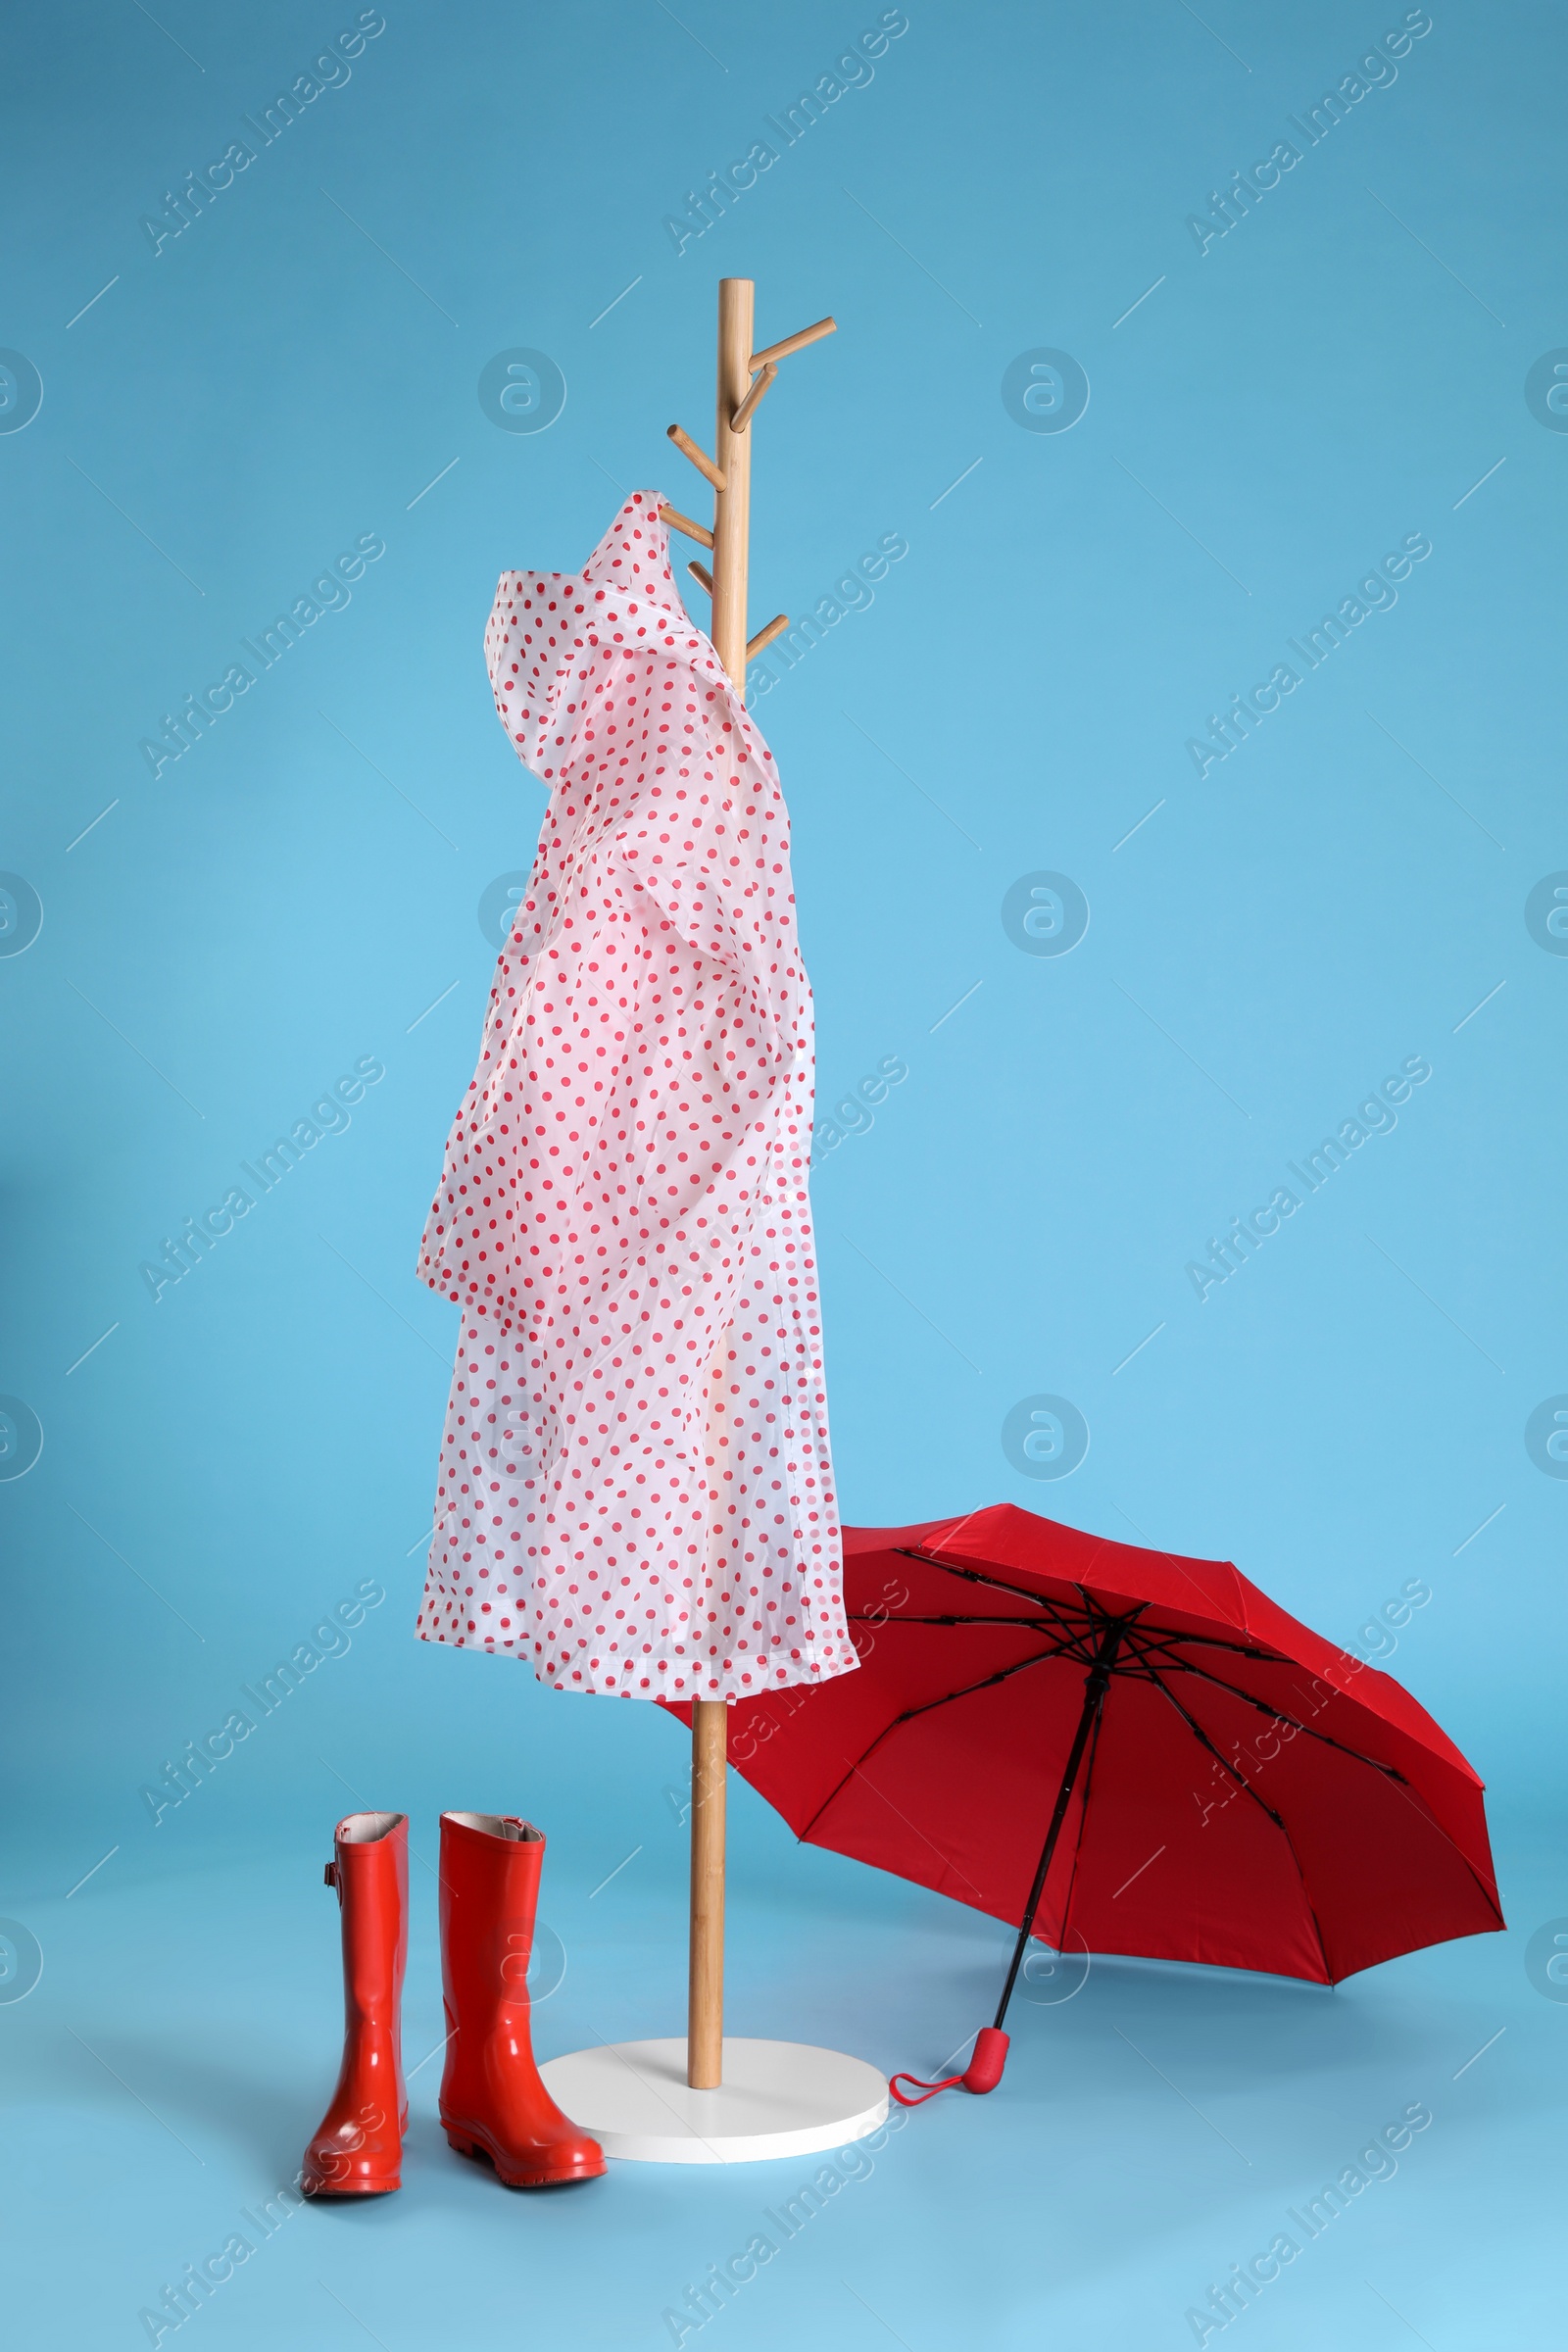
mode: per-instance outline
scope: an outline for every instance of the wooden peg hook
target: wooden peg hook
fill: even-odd
[[[678,424],[671,424],[667,429],[667,436],[675,446],[697,468],[716,491],[723,492],[727,486],[725,474]]]
[[[776,378],[778,372],[776,364],[768,363],[761,369],[732,416],[730,428],[733,433],[740,434],[746,431],[756,409]]]
[[[754,373],[768,364],[782,359],[819,339],[836,331],[836,321],[830,316],[751,356],[749,366]]]
[[[660,512],[661,519],[670,528],[704,546],[711,549],[713,542],[712,532],[665,503],[661,506]]]
[[[775,616],[747,643],[746,658],[748,662],[790,627],[789,617],[782,613]]]

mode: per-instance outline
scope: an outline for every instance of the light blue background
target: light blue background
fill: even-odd
[[[155,255],[140,225],[358,12],[87,1],[10,17],[6,343],[42,372],[42,411],[0,448],[8,575],[5,865],[40,894],[42,934],[1,969],[8,1207],[0,1384],[40,1417],[42,1458],[0,1494],[7,1570],[8,1865],[0,1906],[41,1941],[43,1980],[1,2013],[15,2343],[142,2343],[136,2314],[293,2173],[332,2079],[337,1921],[318,1875],[340,1810],[406,1806],[427,1865],[441,1805],[526,1810],[551,1836],[545,1905],[567,1974],[537,2019],[542,2052],[683,2022],[683,1735],[651,1709],[568,1701],[513,1667],[413,1641],[454,1319],[414,1278],[415,1247],[489,983],[479,896],[529,858],[543,798],[493,720],[480,637],[499,569],[580,564],[627,487],[700,498],[663,426],[710,437],[715,278],[755,275],[760,342],[833,311],[840,332],[790,362],[757,421],[752,617],[807,612],[884,533],[909,554],[757,704],[790,794],[824,1109],[890,1055],[909,1074],[815,1176],[839,1485],[851,1521],[920,1518],[1004,1497],[1111,1535],[1232,1559],[1291,1610],[1345,1643],[1410,1576],[1433,1590],[1389,1661],[1484,1773],[1510,1932],[1399,1961],[1335,1991],[1108,1961],[1069,2002],[1020,2001],[1004,2089],[924,2110],[703,2335],[706,2344],[1180,2346],[1185,2313],[1411,2100],[1435,2122],[1250,2316],[1253,2350],[1527,2342],[1554,2308],[1567,2014],[1526,1977],[1529,1936],[1568,1908],[1562,1850],[1563,1518],[1568,1493],[1526,1456],[1527,1414],[1568,1385],[1560,1232],[1565,961],[1526,932],[1528,891],[1568,859],[1562,790],[1563,439],[1526,408],[1527,369],[1561,344],[1562,26],[1546,6],[1434,6],[1432,30],[1232,231],[1201,254],[1184,221],[1403,16],[1401,7],[917,6],[875,69],[679,256],[662,222],[879,17],[848,6],[409,6],[191,227]],[[416,2076],[406,2191],[372,2210],[297,2215],[199,2318],[214,2346],[667,2344],[662,2314],[811,2168],[615,2175],[565,2201],[510,2197],[444,2148],[430,2064]],[[732,1782],[730,2024],[931,2067],[991,2012],[1006,1935],[996,1924],[806,1848]],[[364,1579],[388,1596],[334,1658],[156,1829],[137,1791]],[[1200,1304],[1182,1269],[1410,1054],[1434,1075],[1253,1259]],[[1185,742],[1410,532],[1433,554],[1245,744],[1200,782]],[[155,1305],[137,1269],[362,1055],[387,1073],[272,1195]],[[363,533],[387,552],[205,738],[154,782],[137,745]],[[538,436],[499,431],[475,396],[485,362],[515,345],[548,352],[567,380],[564,413]],[[1031,1394],[1069,1398],[1091,1439],[1069,1481],[1027,1480],[1003,1456],[1003,1418]],[[1003,370],[1037,346],[1072,354],[1092,394],[1071,431],[1024,432],[1002,406]],[[1000,919],[1008,886],[1036,869],[1070,875],[1092,915],[1069,956],[1021,955]],[[439,2039],[433,1878],[416,1863],[409,2060]]]

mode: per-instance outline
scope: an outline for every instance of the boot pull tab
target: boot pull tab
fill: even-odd
[[[340,1902],[342,1892],[337,1862],[333,1860],[327,1862],[324,1867],[323,1884],[338,1890]]]

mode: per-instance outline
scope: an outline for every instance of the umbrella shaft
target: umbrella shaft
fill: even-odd
[[[1082,1710],[1059,1788],[994,2023],[1001,2030],[1010,2000],[1089,1739],[1110,1679],[1113,1659],[1124,1630],[1120,1620],[1111,1626],[1087,1677]]]

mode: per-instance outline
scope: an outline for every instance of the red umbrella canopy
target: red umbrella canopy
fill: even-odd
[[[1286,1613],[1227,1562],[1187,1558],[1107,1541],[1005,1505],[900,1529],[845,1529],[845,1594],[860,1670],[826,1683],[740,1701],[730,1713],[730,1760],[806,1840],[875,1865],[1022,1929],[1013,1973],[1030,1931],[1054,1947],[1216,1964],[1333,1983],[1399,1953],[1467,1934],[1502,1929],[1478,1775],[1430,1716],[1396,1681],[1334,1647]]]

